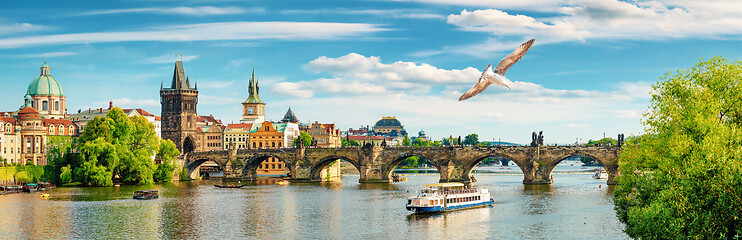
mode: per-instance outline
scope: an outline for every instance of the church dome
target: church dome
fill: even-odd
[[[401,122],[395,118],[393,117],[383,117],[383,118],[375,123],[375,127],[402,127]]]
[[[50,69],[48,65],[44,63],[41,68],[41,72],[40,76],[35,79],[30,83],[28,87],[27,94],[31,96],[64,96],[61,86],[50,74]]]
[[[422,130],[418,132],[418,135],[421,136],[425,136],[426,134],[424,130]]]

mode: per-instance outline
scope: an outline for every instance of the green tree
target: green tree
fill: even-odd
[[[742,235],[742,153],[742,61],[730,62],[720,57],[715,57],[707,61],[702,60],[692,68],[665,75],[653,88],[650,111],[645,114],[644,122],[646,134],[626,144],[620,156],[620,175],[617,179],[619,184],[614,194],[615,207],[619,219],[626,224],[626,232],[633,238],[657,239],[662,238],[727,239]]]
[[[479,143],[478,136],[477,134],[470,134],[466,136],[463,142],[464,145],[476,145]]]
[[[349,140],[345,138],[341,138],[341,143],[342,147],[357,146],[361,146],[359,145],[361,144],[354,140]]]
[[[616,139],[612,139],[612,138],[607,137],[596,141],[595,141],[591,139],[584,145],[588,146],[614,146],[618,144],[618,142]]]
[[[159,162],[153,176],[153,180],[156,182],[170,182],[173,180],[173,176],[175,168],[173,161],[180,153],[175,144],[170,140],[162,140],[157,151],[156,157],[156,161]]]
[[[409,137],[406,134],[403,139],[402,144],[404,146],[410,146],[411,144]]]
[[[293,142],[294,146],[298,146],[300,141],[302,142],[303,146],[311,146],[312,140],[312,136],[305,132],[300,132],[300,136],[295,139],[294,140]]]
[[[425,140],[419,139],[421,138],[416,138],[411,144],[412,146],[421,147],[428,147],[433,146],[433,142],[432,142]]]
[[[59,178],[58,183],[63,183],[61,184],[70,183],[72,180],[72,171],[70,165],[68,165],[66,166],[61,168],[61,172]]]

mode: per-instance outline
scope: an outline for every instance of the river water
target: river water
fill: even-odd
[[[154,239],[159,238],[180,239],[247,238],[284,239],[558,239],[628,239],[622,231],[624,225],[618,221],[613,210],[612,187],[607,187],[604,180],[592,179],[590,174],[574,174],[579,168],[558,166],[554,175],[555,184],[532,186],[522,184],[522,174],[484,173],[476,174],[477,187],[489,189],[495,201],[494,206],[432,215],[411,215],[404,207],[407,197],[414,195],[423,184],[438,182],[438,174],[407,174],[409,181],[392,184],[359,184],[357,175],[344,175],[340,181],[310,184],[275,185],[269,179],[240,189],[218,189],[212,185],[220,180],[208,180],[148,186],[127,186],[104,188],[57,188],[46,192],[52,195],[47,199],[40,198],[38,193],[15,194],[0,196],[0,238],[51,239],[104,239],[121,238]],[[132,192],[140,189],[160,189],[160,198],[152,200],[132,200]]]

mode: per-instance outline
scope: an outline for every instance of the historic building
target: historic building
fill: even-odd
[[[347,136],[346,138],[349,140],[353,140],[358,142],[361,146],[368,143],[372,144],[375,146],[382,146],[386,141],[387,146],[388,146],[392,147],[402,143],[396,139],[391,137],[377,136]]]
[[[407,133],[400,121],[393,116],[389,117],[383,116],[382,119],[378,120],[375,124],[373,128],[373,132],[378,135],[392,134],[396,132],[401,135],[406,135]]]
[[[14,115],[10,116],[4,116],[0,118],[0,131],[2,134],[0,145],[0,156],[8,163],[24,164],[30,162],[36,165],[47,165],[46,154],[48,150],[49,137],[54,136],[78,136],[78,128],[71,121],[62,119],[43,119],[41,114],[31,106],[26,106]]]
[[[59,82],[51,76],[49,64],[43,63],[40,75],[31,82],[24,97],[24,103],[18,111],[4,112],[0,113],[0,156],[7,163],[24,164],[28,162],[38,165],[47,165],[46,154],[48,150],[49,138],[53,136],[77,136],[79,132],[78,127],[68,120],[63,119],[66,115],[66,100]]]
[[[90,108],[86,111],[78,110],[78,113],[74,114],[67,115],[66,119],[71,121],[80,128],[80,133],[84,132],[84,128],[88,122],[92,120],[96,117],[105,117],[109,111],[113,108],[113,102],[109,102],[109,107],[105,109],[103,108],[94,109]],[[144,110],[140,108],[134,109],[121,109],[125,114],[130,117],[141,116],[146,118],[148,122],[152,123],[154,126],[156,135],[161,138],[161,118]]]
[[[270,121],[265,121],[256,126],[254,131],[249,134],[249,141],[252,148],[278,148],[285,147],[284,133],[277,130]],[[258,168],[258,175],[285,175],[289,173],[289,169],[285,167],[285,163],[274,157],[270,157],[262,163]]]
[[[51,119],[60,119],[66,117],[66,98],[63,93],[62,88],[58,81],[51,76],[50,71],[50,67],[45,61],[42,66],[40,75],[29,84],[24,101],[25,102],[24,107],[29,105],[38,111],[42,118]]]
[[[249,81],[248,91],[249,95],[247,99],[242,103],[243,109],[242,113],[243,119],[242,117],[241,123],[260,123],[265,121],[265,103],[262,102],[259,97],[259,85],[258,80],[255,74],[255,70],[253,69],[252,77]]]
[[[198,127],[196,123],[198,117],[197,112],[198,94],[197,85],[192,88],[188,78],[184,73],[182,61],[176,61],[172,81],[170,88],[165,88],[161,87],[160,93],[161,99],[162,138],[171,140],[183,154],[194,151],[200,143],[196,135]]]
[[[428,136],[426,135],[425,131],[421,129],[422,130],[418,132],[418,136],[416,137],[410,137],[411,142],[412,141],[416,141],[414,140],[419,139],[423,141],[428,141],[430,140]]]
[[[336,129],[335,124],[323,124],[316,121],[314,123],[310,123],[307,127],[306,132],[313,138],[316,143],[316,147],[341,147],[340,133],[338,129]]]
[[[224,133],[224,148],[229,149],[233,147],[239,149],[245,149],[249,147],[249,134],[252,129],[253,125],[251,122],[246,124],[228,124]]]

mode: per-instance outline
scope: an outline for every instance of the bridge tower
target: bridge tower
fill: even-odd
[[[160,88],[162,124],[161,133],[163,139],[169,139],[173,141],[182,154],[190,153],[195,149],[198,144],[196,136],[196,129],[198,94],[197,86],[191,88],[189,79],[184,73],[182,61],[176,61],[172,82],[170,88]]]

